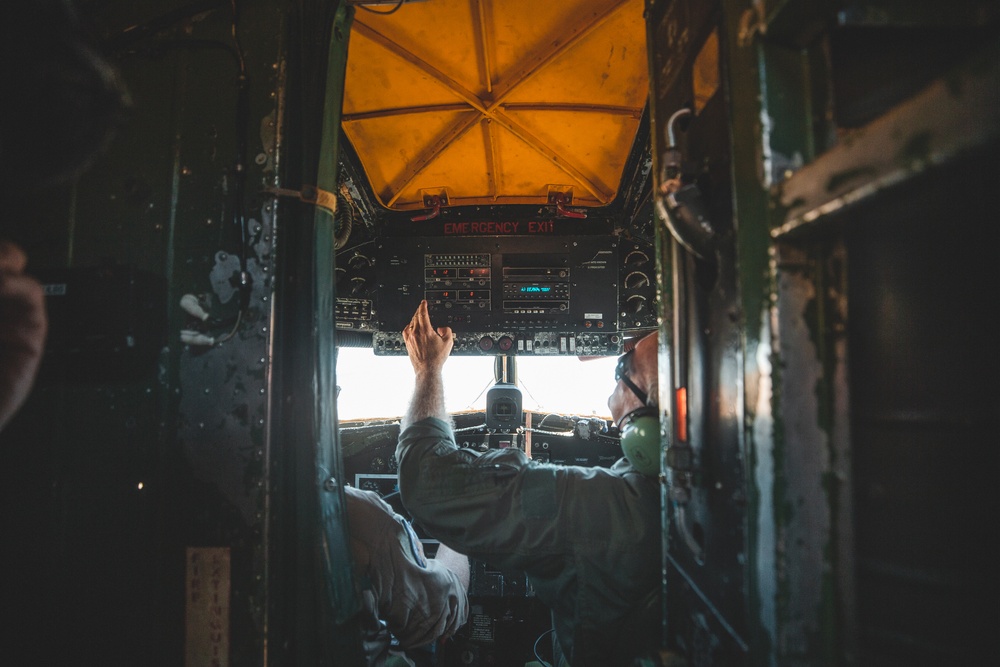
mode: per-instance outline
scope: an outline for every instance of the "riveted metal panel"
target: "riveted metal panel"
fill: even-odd
[[[274,173],[284,22],[279,4],[230,2],[80,3],[80,14],[95,47],[115,65],[131,103],[113,140],[82,175],[69,184],[14,202],[15,222],[4,230],[27,249],[31,269],[44,281],[65,285],[65,292],[47,297],[52,323],[45,363],[32,398],[3,436],[5,463],[4,533],[25,548],[3,555],[5,600],[24,611],[3,636],[42,663],[179,665],[184,663],[187,549],[225,549],[231,556],[226,584],[229,621],[219,628],[232,665],[265,665],[267,588],[266,564],[272,283],[275,222],[273,206],[258,193]],[[202,320],[180,306],[185,294],[200,302],[208,317]]]

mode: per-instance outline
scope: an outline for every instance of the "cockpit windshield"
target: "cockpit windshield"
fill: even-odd
[[[606,399],[612,390],[616,357],[581,358],[577,357],[541,357],[521,361],[517,367],[517,385],[521,389],[524,411],[611,418]],[[376,356],[370,348],[342,348],[338,351],[337,382],[341,389],[338,401],[338,416],[340,420],[373,419],[399,417],[405,413],[412,394],[414,376],[407,356]],[[494,358],[483,356],[452,356],[444,366],[444,378],[446,409],[451,413],[472,410],[485,410],[487,391],[494,383]]]

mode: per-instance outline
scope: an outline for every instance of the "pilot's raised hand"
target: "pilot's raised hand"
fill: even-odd
[[[37,281],[23,273],[27,262],[24,252],[15,244],[0,240],[0,431],[21,406],[30,392],[42,356],[47,328],[43,289]]]
[[[405,327],[402,333],[409,357],[415,372],[418,376],[426,372],[436,373],[440,371],[451,351],[454,343],[454,337],[451,327],[439,327],[435,329],[432,325],[429,314],[426,300],[422,300],[409,324]]]

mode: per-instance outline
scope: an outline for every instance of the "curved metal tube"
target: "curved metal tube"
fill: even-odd
[[[705,201],[697,185],[689,183],[657,200],[657,209],[675,240],[686,249],[701,260],[714,261],[714,250],[717,233],[709,218]]]
[[[680,185],[681,154],[676,144],[675,125],[679,119],[692,113],[689,108],[680,108],[669,117],[666,129],[667,149],[662,160],[660,190],[655,205],[658,214],[663,220],[671,234],[680,245],[700,259],[714,262],[714,243],[717,233],[710,220],[706,204],[698,187],[694,184]]]
[[[688,115],[691,113],[691,108],[684,107],[674,112],[668,119],[666,130],[666,136],[668,144],[668,148],[672,148],[676,147],[676,143],[674,131],[674,124],[680,117]]]

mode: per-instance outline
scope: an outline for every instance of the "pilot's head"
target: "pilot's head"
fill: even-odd
[[[623,451],[633,467],[646,474],[653,475],[659,473],[660,459],[660,434],[657,403],[658,395],[658,338],[654,332],[642,338],[620,358],[616,371],[616,386],[608,401],[612,416],[620,431]]]

